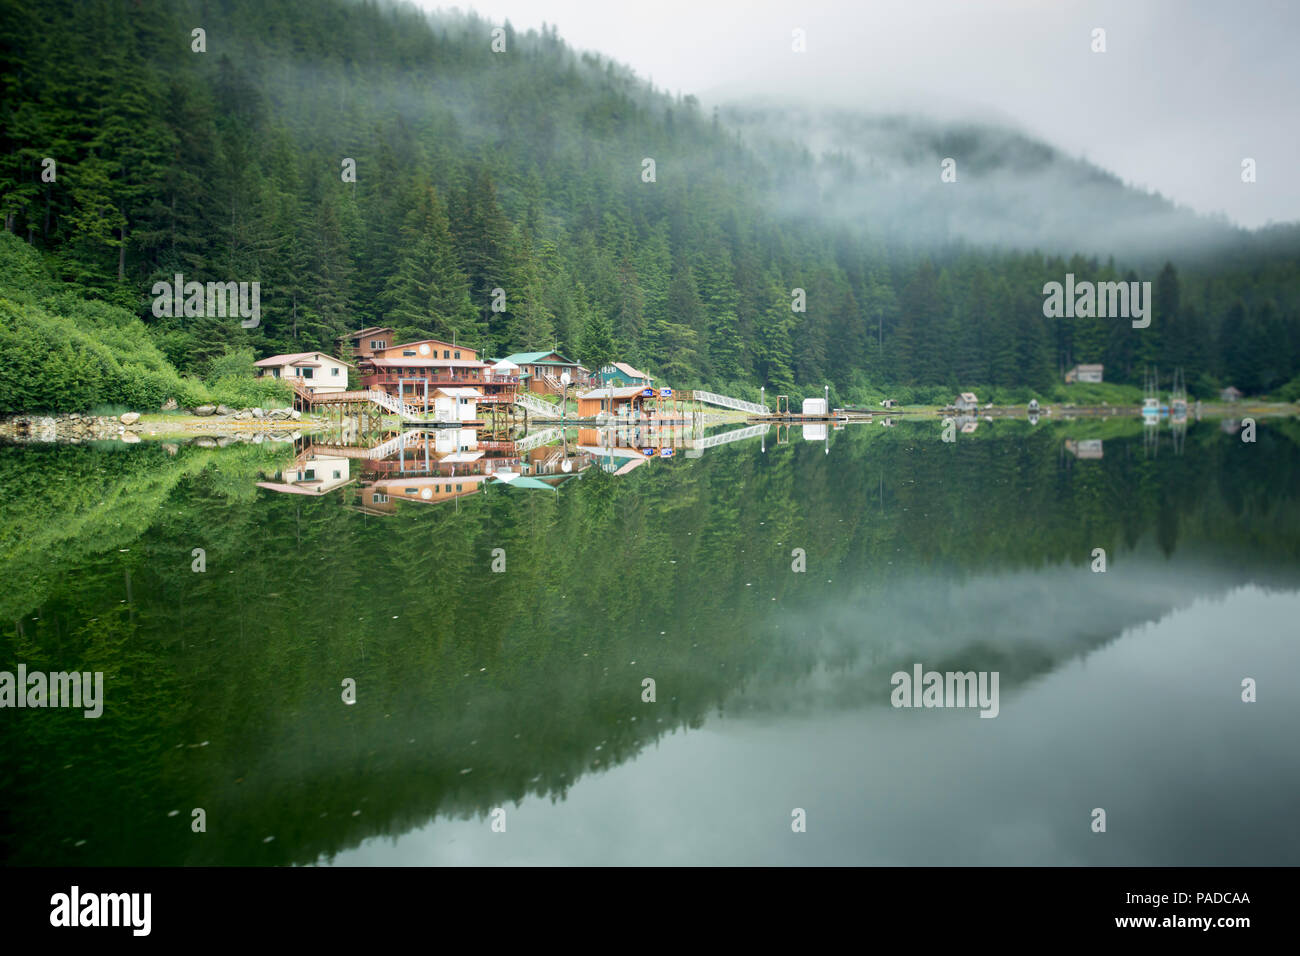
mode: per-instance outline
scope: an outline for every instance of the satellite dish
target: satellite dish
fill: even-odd
[[[572,461],[566,458],[561,463],[561,468],[562,472],[567,473],[571,472],[572,468]]]
[[[566,370],[561,373],[560,379],[561,383],[566,386],[570,384],[572,379],[570,372]]]
[[[421,344],[418,348],[418,352],[422,355],[429,355],[431,350],[429,344]]]

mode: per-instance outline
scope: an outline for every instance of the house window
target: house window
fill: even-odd
[[[454,358],[458,360],[461,358],[461,353],[457,350],[454,354]]]
[[[410,495],[414,495],[418,493],[418,488],[405,488],[405,494]]]
[[[342,476],[339,470],[333,470],[332,474],[334,479],[338,479]]]
[[[417,354],[415,350],[403,350],[403,356],[409,357],[413,357]]]
[[[339,376],[339,369],[336,367],[331,367],[331,376]]]
[[[450,350],[443,350],[443,358],[446,359],[450,358]]]
[[[315,469],[307,469],[304,473],[304,480],[315,480]]]
[[[387,494],[374,493],[372,497],[373,502],[378,503],[385,503],[389,500]]]
[[[450,484],[446,484],[445,487],[445,492],[449,494],[452,490],[452,485]]]
[[[456,486],[457,493],[458,492],[462,491],[462,484],[458,483]]]

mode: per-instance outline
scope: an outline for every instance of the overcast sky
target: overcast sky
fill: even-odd
[[[458,5],[524,30],[554,23],[569,45],[610,55],[671,92],[694,93],[707,103],[755,95],[876,110],[921,112],[941,118],[1000,119],[1200,212],[1221,212],[1244,226],[1300,219],[1300,155],[1296,97],[1300,89],[1300,58],[1296,51],[1300,4],[1277,0],[799,0],[473,0]],[[1257,183],[1242,184],[1240,165],[1245,156],[1257,160]],[[792,29],[806,30],[807,53],[791,52]],[[1092,29],[1105,28],[1106,53],[1091,52]],[[421,0],[428,9],[452,4]]]

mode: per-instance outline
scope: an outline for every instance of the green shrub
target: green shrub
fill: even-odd
[[[245,375],[227,375],[219,380],[210,388],[210,401],[236,408],[258,407],[278,407],[291,405],[293,397],[292,390],[283,380],[271,377],[255,378]]]

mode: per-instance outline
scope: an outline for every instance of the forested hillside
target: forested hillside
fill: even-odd
[[[737,129],[693,99],[660,93],[616,63],[570,50],[554,32],[504,33],[505,52],[493,52],[491,22],[348,0],[177,0],[0,0],[0,205],[6,229],[43,251],[49,269],[80,296],[103,299],[139,314],[151,340],[178,370],[210,378],[237,356],[327,348],[344,329],[391,324],[403,335],[451,337],[494,355],[555,345],[589,361],[609,351],[678,385],[812,391],[827,381],[847,398],[871,386],[1051,387],[1074,362],[1105,362],[1108,381],[1141,382],[1144,365],[1183,366],[1195,393],[1231,382],[1250,393],[1279,388],[1300,371],[1300,244],[1292,227],[1243,237],[1211,256],[1156,249],[1126,262],[973,245],[964,230],[933,222],[905,237],[897,214],[874,221],[829,214],[840,198],[828,158],[809,153],[810,142],[751,146]],[[1151,328],[1136,331],[1121,319],[1045,319],[1042,287],[1070,272],[1081,279],[1153,281],[1156,304]],[[229,318],[155,318],[152,285],[177,273],[196,281],[261,282],[261,323],[248,330]],[[1054,195],[1069,203],[1069,177],[1058,176],[1031,203],[1036,215],[1052,219]],[[1116,221],[1115,247],[1128,245],[1132,223]],[[1100,172],[1079,162],[1081,196]],[[1148,197],[1134,193],[1134,222],[1150,212]],[[806,291],[806,312],[791,310],[795,289]],[[976,135],[950,145],[988,151]],[[928,186],[920,217],[942,197]],[[1030,141],[994,138],[1004,151]],[[856,176],[852,159],[841,160],[844,177]]]

